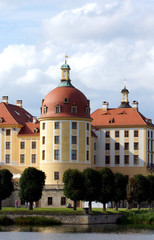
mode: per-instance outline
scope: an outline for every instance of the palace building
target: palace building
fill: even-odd
[[[108,102],[103,102],[102,108],[95,111],[90,115],[90,102],[83,93],[73,86],[70,79],[70,67],[65,59],[65,63],[61,67],[62,73],[61,80],[57,88],[53,89],[42,101],[41,111],[41,115],[39,119],[33,116],[22,107],[22,100],[17,100],[16,105],[10,104],[7,96],[2,97],[2,101],[0,104],[0,169],[7,168],[12,172],[15,183],[15,190],[9,199],[3,201],[3,206],[14,206],[15,199],[18,199],[18,181],[24,169],[32,166],[45,172],[46,176],[46,184],[44,189],[42,198],[37,205],[44,207],[65,207],[69,200],[64,197],[62,179],[64,171],[70,168],[76,168],[80,170],[90,167],[98,170],[104,167],[109,167],[114,172],[120,172],[130,177],[138,173],[147,175],[153,166],[153,147],[154,126],[151,120],[143,116],[138,109],[138,101],[133,101],[132,108],[129,104],[128,97],[129,92],[125,85],[122,91],[122,100],[120,106],[116,108],[109,108]]]

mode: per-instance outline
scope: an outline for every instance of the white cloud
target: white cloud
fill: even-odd
[[[111,97],[115,97],[116,91],[120,100],[120,91],[123,86],[123,82],[126,77],[128,88],[132,91],[136,92],[139,88],[143,91],[147,91],[146,97],[149,91],[154,90],[153,80],[154,72],[154,48],[153,39],[154,31],[152,11],[154,7],[151,5],[146,6],[146,11],[142,7],[144,2],[129,0],[111,0],[109,1],[81,1],[74,3],[75,7],[62,10],[57,14],[51,14],[51,18],[44,18],[37,43],[38,44],[28,45],[26,43],[18,45],[10,45],[4,49],[0,55],[0,85],[3,93],[7,91],[13,98],[18,92],[21,97],[26,98],[27,104],[35,103],[38,110],[40,106],[40,99],[45,97],[48,92],[58,85],[61,77],[61,72],[60,67],[64,60],[65,51],[70,57],[68,61],[72,70],[71,77],[73,85],[82,90],[94,103],[94,108],[98,104],[102,105],[103,96],[106,96],[105,92],[109,93]],[[31,19],[34,8],[32,9],[30,17]],[[110,99],[113,103],[117,101]],[[8,86],[13,88],[8,90]],[[5,5],[9,4],[8,0]],[[34,99],[34,92],[35,94],[35,102]],[[17,5],[12,6],[17,7]]]

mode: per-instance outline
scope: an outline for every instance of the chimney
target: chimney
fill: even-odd
[[[8,96],[3,96],[2,98],[2,102],[8,104]]]
[[[34,124],[37,123],[37,117],[33,116],[33,122]]]
[[[135,101],[135,99],[132,103],[132,108],[137,111],[138,111],[138,101]]]
[[[107,111],[108,109],[109,103],[105,101],[103,103],[103,111]]]
[[[22,108],[22,100],[16,100],[16,105],[21,108]]]

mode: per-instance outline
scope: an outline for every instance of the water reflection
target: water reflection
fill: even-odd
[[[12,226],[6,227],[0,226],[0,232],[29,232],[56,233],[114,233],[118,234],[120,233],[124,234],[131,233],[140,233],[145,234],[147,233],[154,234],[154,226],[151,225],[143,227],[143,226],[144,225],[133,228],[133,226],[121,226],[114,224],[105,224],[101,225],[88,225],[90,226],[84,225],[64,225],[60,226],[42,227],[31,227],[33,226],[21,227]]]

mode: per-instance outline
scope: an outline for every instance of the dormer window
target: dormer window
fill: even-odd
[[[0,118],[0,123],[1,123],[5,120],[3,118]]]
[[[58,113],[56,114],[61,113],[61,106],[56,106],[55,109],[55,113]]]
[[[43,109],[43,114],[46,114],[47,112],[47,106],[44,106]]]
[[[36,133],[40,132],[39,131],[39,129],[38,128],[34,128],[33,132]]]
[[[71,109],[71,113],[76,114],[77,112],[77,106],[72,106]]]
[[[64,98],[64,104],[68,104],[69,100],[68,98]]]
[[[89,116],[89,107],[86,107],[85,111],[87,116],[88,114]]]

